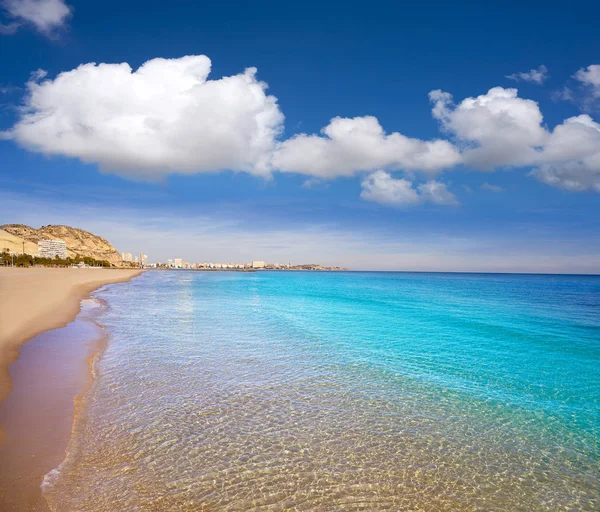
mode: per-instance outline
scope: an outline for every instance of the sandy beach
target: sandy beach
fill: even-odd
[[[40,268],[0,268],[0,402],[9,394],[11,386],[8,369],[10,364],[17,359],[21,345],[39,333],[64,326],[75,319],[80,309],[80,302],[92,291],[107,284],[127,281],[140,274],[140,270],[110,269]]]

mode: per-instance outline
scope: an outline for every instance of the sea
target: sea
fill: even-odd
[[[76,416],[65,460],[43,478],[43,495],[53,511],[448,511],[600,511],[600,276],[366,272],[207,272],[183,271],[149,271],[129,283],[107,286],[94,295],[103,305],[95,319],[109,338],[93,367],[94,380]]]

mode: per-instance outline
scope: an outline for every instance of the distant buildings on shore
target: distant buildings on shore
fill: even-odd
[[[138,256],[132,256],[132,253],[128,252],[121,252],[121,258],[124,263],[128,263],[135,266],[141,266],[143,267],[148,265],[148,256],[142,253]]]
[[[38,253],[39,257],[55,259],[54,258],[66,259],[67,255],[67,250],[66,243],[61,240],[39,240],[38,245]]]
[[[254,260],[250,262],[240,263],[191,263],[179,258],[168,259],[166,263],[155,263],[149,264],[147,255],[142,253],[138,256],[134,256],[128,252],[121,253],[123,263],[127,265],[136,266],[147,268],[174,269],[216,270],[229,270],[233,271],[256,270],[320,270],[335,271],[348,270],[347,268],[341,267],[326,266],[317,264],[311,264],[295,265],[289,264],[268,263],[262,260]]]
[[[326,266],[317,264],[305,264],[301,265],[283,264],[273,264],[260,260],[254,260],[249,263],[190,263],[179,258],[168,259],[166,263],[157,263],[150,266],[165,269],[185,269],[208,270],[236,270],[240,271],[247,270],[318,270],[337,271],[348,270],[347,268],[341,267]]]

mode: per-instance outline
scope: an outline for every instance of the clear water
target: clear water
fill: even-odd
[[[78,416],[66,461],[45,479],[44,494],[54,511],[324,510],[600,511],[600,277],[377,273],[236,273],[152,272],[124,285],[111,286],[99,294],[111,307],[99,318],[110,334],[109,344],[97,366],[97,379],[87,398],[86,413]]]

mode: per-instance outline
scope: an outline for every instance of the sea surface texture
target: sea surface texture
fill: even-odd
[[[61,466],[46,476],[43,489],[50,506],[56,511],[232,511],[269,510],[544,511],[600,511],[600,277],[397,273],[307,273],[295,272],[219,273],[183,271],[147,273],[126,285],[110,286],[97,294],[110,305],[98,318],[109,334],[108,346],[96,366],[96,381],[87,396],[86,410],[77,417],[67,456]]]

